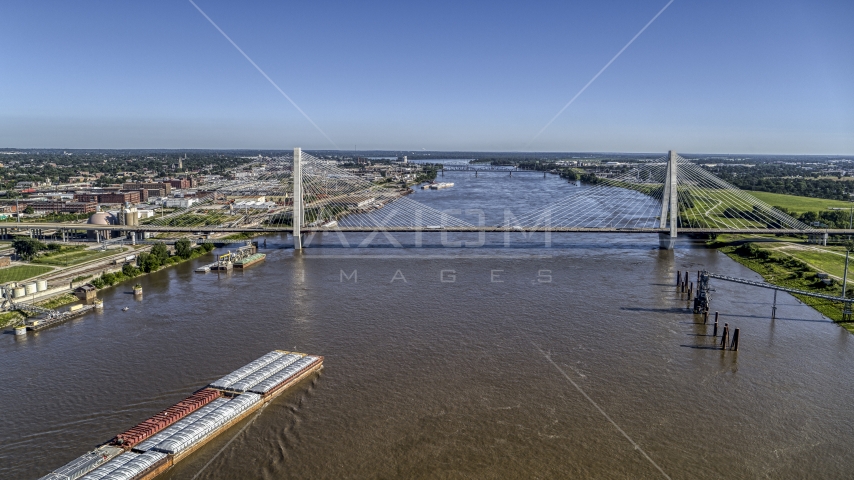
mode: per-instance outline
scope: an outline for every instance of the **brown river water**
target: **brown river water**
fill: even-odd
[[[715,350],[710,326],[691,314],[675,286],[675,271],[701,269],[757,280],[758,276],[719,253],[682,238],[674,251],[659,251],[655,235],[554,235],[550,246],[532,239],[505,247],[500,235],[479,248],[442,248],[439,241],[417,248],[341,248],[333,238],[315,239],[302,254],[294,254],[287,238],[267,238],[266,262],[243,272],[198,275],[192,269],[212,259],[199,259],[143,277],[144,298],[137,302],[129,292],[133,282],[100,292],[105,310],[21,339],[8,334],[0,337],[0,368],[4,393],[0,397],[0,479],[38,478],[210,382],[275,348],[325,355],[325,369],[194,453],[160,479],[426,478],[849,478],[854,470],[854,412],[848,399],[854,390],[854,343],[850,334],[788,295],[779,295],[777,319],[770,320],[772,291],[715,281],[712,308],[741,335],[739,352]],[[531,179],[474,180],[460,175],[455,186],[424,202],[454,202],[468,182],[535,182]],[[538,179],[556,190],[570,187],[556,179]]]

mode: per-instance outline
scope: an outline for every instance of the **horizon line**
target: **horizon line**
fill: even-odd
[[[525,151],[503,150],[427,150],[405,149],[371,149],[349,150],[339,149],[305,148],[300,147],[304,151],[327,152],[340,152],[348,154],[360,152],[394,152],[399,153],[408,152],[412,154],[453,153],[496,153],[520,155],[525,154],[589,154],[612,155],[658,155],[671,149],[659,151],[604,151],[582,150],[539,150]],[[0,147],[0,154],[8,154],[20,151],[46,150],[79,151],[184,151],[222,152],[235,151],[257,152],[268,151],[278,151],[285,152],[292,151],[294,148],[196,148],[192,147],[170,148],[153,147],[101,148],[95,147],[89,148],[45,147]],[[693,152],[677,150],[680,154],[695,155],[760,156],[773,156],[777,155],[825,157],[832,156],[849,156],[854,157],[854,153],[785,153],[781,152],[763,153],[728,152]]]

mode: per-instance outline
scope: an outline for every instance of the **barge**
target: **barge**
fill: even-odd
[[[266,259],[266,254],[262,253],[255,253],[243,259],[234,262],[234,268],[241,269],[247,268],[258,263]]]
[[[286,391],[290,387],[321,369],[323,365],[323,357],[279,350],[275,350],[208,385],[185,399],[118,435],[106,443],[46,475],[39,480],[149,480],[156,477]]]
[[[436,190],[448,188],[453,187],[455,183],[449,182],[440,182],[438,183],[432,182],[422,186],[421,189],[424,190],[430,189],[431,190]]]
[[[103,307],[103,303],[97,303],[89,305],[76,305],[67,311],[63,312],[53,312],[44,314],[27,321],[25,324],[26,330],[37,332],[60,324],[79,317],[92,310],[96,310]]]

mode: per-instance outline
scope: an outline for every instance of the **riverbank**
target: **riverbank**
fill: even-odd
[[[186,256],[176,255],[168,256],[163,264],[146,270],[130,264],[126,264],[119,268],[115,268],[114,271],[106,271],[88,282],[99,290],[119,284],[153,272],[165,267],[176,265],[199,258],[210,253],[215,247],[211,244],[203,244],[197,247],[192,248]],[[38,306],[51,309],[55,309],[81,301],[75,295],[66,292],[35,303]],[[0,313],[0,328],[6,328],[16,324],[35,314],[34,313],[18,310]]]
[[[70,293],[62,293],[42,301],[36,302],[35,305],[46,308],[55,309],[79,301],[77,297]],[[37,313],[18,310],[0,313],[0,329],[12,326],[21,322],[32,316],[37,315]]]
[[[779,239],[733,237],[709,243],[735,261],[761,275],[766,282],[780,286],[829,295],[842,295],[842,281],[845,257],[844,249],[840,247],[822,247],[807,245],[796,239],[783,238]],[[842,322],[844,303],[835,301],[795,294],[794,297],[840,325],[850,332],[854,334],[854,322]],[[849,287],[845,297],[854,296],[854,288]]]

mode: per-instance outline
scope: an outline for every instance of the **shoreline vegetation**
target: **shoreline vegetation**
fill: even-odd
[[[846,246],[816,246],[806,244],[803,239],[792,237],[721,236],[707,244],[740,264],[759,274],[765,282],[779,286],[828,295],[841,296]],[[797,299],[838,324],[850,332],[854,334],[854,322],[842,322],[844,302],[793,294]],[[847,285],[845,298],[854,298],[854,276],[852,282]],[[851,267],[854,267],[854,258],[852,258]]]
[[[210,243],[205,243],[193,248],[189,240],[183,239],[176,242],[174,254],[170,254],[168,249],[164,243],[158,243],[153,246],[150,252],[143,252],[137,255],[136,265],[126,263],[121,270],[114,272],[106,272],[88,281],[98,290],[114,286],[121,283],[158,270],[163,267],[167,267],[195,259],[208,254],[216,247]],[[65,293],[36,303],[35,305],[50,309],[56,309],[81,300],[71,293]],[[37,314],[19,310],[0,313],[0,328],[9,327]],[[72,281],[76,282],[92,278],[93,275],[78,277]]]
[[[797,236],[773,235],[720,235],[707,243],[711,247],[717,249],[732,259],[759,274],[766,282],[774,285],[841,297],[846,250],[854,250],[854,243],[846,237],[830,238],[827,246],[806,244],[805,239]],[[746,191],[751,195],[771,205],[776,209],[805,223],[820,228],[848,228],[853,218],[851,210],[854,204],[834,199],[808,197],[758,191]],[[842,322],[844,302],[793,294],[797,299],[843,327],[854,334],[854,322]],[[854,298],[854,275],[846,287],[845,298]],[[854,257],[852,260],[850,267],[854,268]]]

